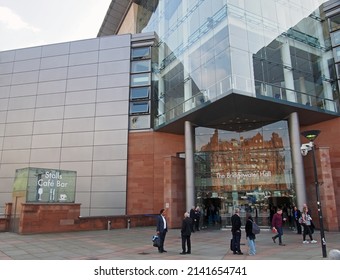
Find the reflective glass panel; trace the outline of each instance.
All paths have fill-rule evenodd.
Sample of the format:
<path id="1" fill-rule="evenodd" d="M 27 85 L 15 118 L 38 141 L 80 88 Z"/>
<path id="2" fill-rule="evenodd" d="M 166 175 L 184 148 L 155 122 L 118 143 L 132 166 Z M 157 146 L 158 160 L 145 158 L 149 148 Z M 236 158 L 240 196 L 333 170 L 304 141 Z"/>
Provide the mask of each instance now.
<path id="1" fill-rule="evenodd" d="M 142 99 L 149 98 L 150 87 L 139 87 L 137 88 L 131 88 L 130 92 L 130 96 L 131 100 L 138 99 Z"/>
<path id="2" fill-rule="evenodd" d="M 149 111 L 149 102 L 132 102 L 130 105 L 130 112 L 131 114 L 142 113 L 148 113 Z"/>
<path id="3" fill-rule="evenodd" d="M 150 47 L 141 47 L 139 48 L 133 48 L 131 52 L 132 52 L 131 57 L 132 55 L 132 59 L 141 59 L 150 58 L 151 54 Z"/>

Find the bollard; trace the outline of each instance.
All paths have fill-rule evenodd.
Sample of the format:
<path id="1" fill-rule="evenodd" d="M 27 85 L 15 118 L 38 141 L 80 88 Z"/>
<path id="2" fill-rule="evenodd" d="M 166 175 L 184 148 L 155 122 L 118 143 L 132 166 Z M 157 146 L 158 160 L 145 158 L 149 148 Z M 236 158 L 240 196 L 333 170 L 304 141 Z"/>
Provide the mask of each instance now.
<path id="1" fill-rule="evenodd" d="M 111 221 L 108 221 L 107 224 L 107 230 L 109 231 L 111 228 Z"/>
<path id="2" fill-rule="evenodd" d="M 127 221 L 127 229 L 130 229 L 131 220 L 129 218 Z"/>

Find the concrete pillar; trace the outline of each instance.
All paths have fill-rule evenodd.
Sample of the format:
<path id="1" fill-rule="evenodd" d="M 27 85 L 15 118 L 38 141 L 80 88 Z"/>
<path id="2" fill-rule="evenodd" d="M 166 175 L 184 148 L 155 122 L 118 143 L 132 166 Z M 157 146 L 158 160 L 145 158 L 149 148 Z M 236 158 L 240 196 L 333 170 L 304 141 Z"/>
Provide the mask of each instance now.
<path id="1" fill-rule="evenodd" d="M 195 148 L 194 141 L 194 129 L 192 125 L 189 121 L 185 121 L 185 164 L 186 186 L 186 210 L 192 209 L 191 208 L 194 204 L 195 206 L 195 195 L 194 174 L 194 146 Z"/>
<path id="2" fill-rule="evenodd" d="M 299 123 L 298 114 L 295 112 L 289 115 L 289 131 L 291 148 L 292 160 L 293 173 L 294 177 L 293 179 L 295 187 L 297 199 L 297 208 L 302 209 L 303 204 L 306 203 L 306 190 L 305 177 L 303 163 L 303 159 L 300 150 L 301 146 L 300 135 Z"/>
<path id="3" fill-rule="evenodd" d="M 287 66 L 283 69 L 284 77 L 286 91 L 286 95 L 287 101 L 296 102 L 296 94 L 294 90 L 294 79 L 292 69 L 292 65 L 290 53 L 290 48 L 289 41 L 285 40 L 283 43 L 281 50 L 281 54 L 283 65 Z"/>

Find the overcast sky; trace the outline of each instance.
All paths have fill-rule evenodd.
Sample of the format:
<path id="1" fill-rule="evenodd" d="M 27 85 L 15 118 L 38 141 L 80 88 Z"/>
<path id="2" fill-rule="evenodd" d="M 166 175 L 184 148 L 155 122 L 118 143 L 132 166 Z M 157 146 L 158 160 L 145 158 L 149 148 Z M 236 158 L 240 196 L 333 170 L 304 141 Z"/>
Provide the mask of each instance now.
<path id="1" fill-rule="evenodd" d="M 57 43 L 92 38 L 96 37 L 111 2 L 111 0 L 0 0 L 0 51 Z"/>

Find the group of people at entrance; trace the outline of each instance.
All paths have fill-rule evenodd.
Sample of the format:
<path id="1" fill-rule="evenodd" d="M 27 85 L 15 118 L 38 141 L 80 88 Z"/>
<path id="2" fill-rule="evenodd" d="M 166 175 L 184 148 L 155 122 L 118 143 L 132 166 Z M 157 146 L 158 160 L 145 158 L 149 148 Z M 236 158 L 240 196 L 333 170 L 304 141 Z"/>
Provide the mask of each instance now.
<path id="1" fill-rule="evenodd" d="M 297 229 L 297 234 L 303 234 L 303 244 L 312 243 L 317 243 L 317 241 L 313 239 L 314 227 L 311 215 L 306 204 L 304 204 L 302 212 L 296 208 L 298 207 L 294 207 L 294 217 L 296 221 Z M 232 232 L 231 249 L 235 255 L 244 255 L 240 247 L 241 233 L 241 224 L 240 211 L 237 207 L 234 213 L 231 218 Z M 287 219 L 287 218 L 282 215 L 282 209 L 278 207 L 276 212 L 273 216 L 271 222 L 271 227 L 272 231 L 275 235 L 271 237 L 275 244 L 278 238 L 278 245 L 285 246 L 282 240 L 283 232 L 283 226 Z M 245 229 L 247 241 L 248 241 L 249 255 L 256 255 L 256 249 L 255 242 L 256 236 L 253 231 L 253 225 L 254 221 L 250 213 L 247 212 Z M 307 236 L 309 236 L 309 240 L 305 240 Z"/>
<path id="2" fill-rule="evenodd" d="M 191 254 L 191 233 L 200 230 L 199 226 L 200 224 L 200 215 L 201 217 L 200 209 L 197 205 L 197 207 L 193 206 L 190 212 L 185 212 L 184 217 L 182 221 L 181 232 L 181 239 L 182 251 L 180 255 Z M 168 252 L 164 249 L 164 243 L 166 234 L 168 230 L 167 227 L 167 222 L 165 216 L 166 212 L 165 208 L 160 210 L 160 215 L 158 215 L 157 220 L 156 232 L 160 242 L 158 248 L 159 253 L 164 253 Z"/>
<path id="3" fill-rule="evenodd" d="M 317 241 L 313 239 L 314 225 L 310 213 L 306 204 L 304 203 L 302 213 L 295 205 L 293 213 L 297 229 L 297 234 L 303 234 L 303 244 L 313 243 L 317 243 Z M 273 217 L 272 222 L 272 231 L 277 234 L 272 237 L 274 243 L 276 243 L 276 239 L 279 238 L 279 245 L 284 246 L 286 245 L 282 242 L 283 228 L 283 224 L 286 220 L 286 218 L 282 216 L 282 209 L 278 208 L 276 213 Z M 307 234 L 310 240 L 306 240 Z M 303 227 L 303 232 L 301 231 Z"/>
<path id="4" fill-rule="evenodd" d="M 231 223 L 232 227 L 231 230 L 232 234 L 231 245 L 231 249 L 235 255 L 243 255 L 243 251 L 242 253 L 240 246 L 241 234 L 241 225 L 242 225 L 240 216 L 240 212 L 239 208 L 236 208 L 234 213 L 231 218 Z M 256 249 L 255 242 L 256 236 L 253 231 L 253 225 L 254 221 L 251 214 L 247 212 L 245 229 L 247 241 L 248 241 L 249 255 L 255 255 L 256 253 Z"/>

